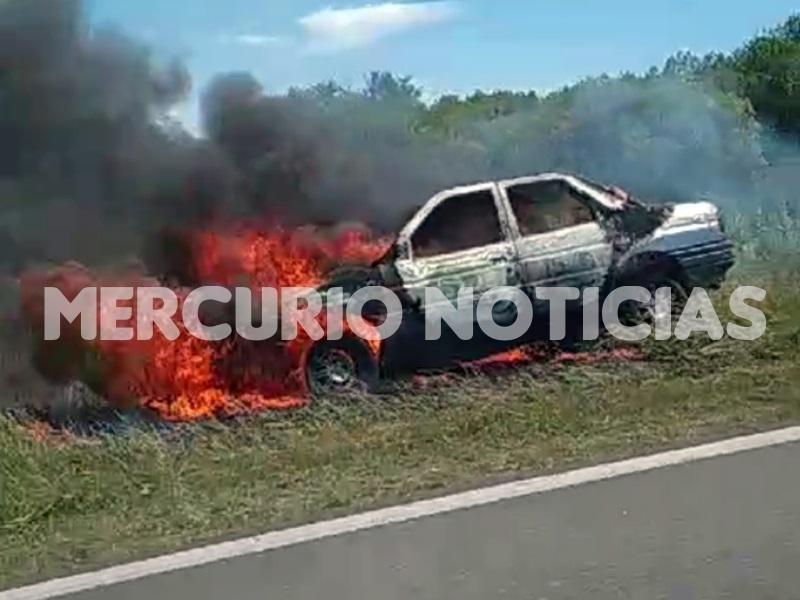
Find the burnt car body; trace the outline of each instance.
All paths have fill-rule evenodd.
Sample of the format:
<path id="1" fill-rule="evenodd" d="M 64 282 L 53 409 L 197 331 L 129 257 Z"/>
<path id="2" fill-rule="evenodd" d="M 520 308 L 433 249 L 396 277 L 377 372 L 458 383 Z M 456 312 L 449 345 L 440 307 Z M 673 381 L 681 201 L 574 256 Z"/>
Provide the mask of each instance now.
<path id="1" fill-rule="evenodd" d="M 503 349 L 498 343 L 478 336 L 468 343 L 448 334 L 446 326 L 442 340 L 427 343 L 424 338 L 425 287 L 438 287 L 452 303 L 461 288 L 473 288 L 476 299 L 484 292 L 496 286 L 513 286 L 529 292 L 540 286 L 600 287 L 601 297 L 620 285 L 641 285 L 652 288 L 667 286 L 687 291 L 696 286 L 718 287 L 733 264 L 733 246 L 724 233 L 718 208 L 707 202 L 657 206 L 646 205 L 617 188 L 603 186 L 569 174 L 547 173 L 533 176 L 454 188 L 441 192 L 429 200 L 400 231 L 390 252 L 372 267 L 334 274 L 327 287 L 345 287 L 345 294 L 366 285 L 380 285 L 394 289 L 402 300 L 404 312 L 402 330 L 384 342 L 379 358 L 371 356 L 356 338 L 334 343 L 322 342 L 310 352 L 306 368 L 311 390 L 321 393 L 356 380 L 372 384 L 378 377 L 445 365 L 462 360 L 473 360 Z M 547 304 L 534 300 L 535 323 L 546 323 Z M 504 346 L 520 345 L 544 336 L 544 331 L 532 331 L 530 335 Z M 579 318 L 567 320 L 577 330 Z"/>

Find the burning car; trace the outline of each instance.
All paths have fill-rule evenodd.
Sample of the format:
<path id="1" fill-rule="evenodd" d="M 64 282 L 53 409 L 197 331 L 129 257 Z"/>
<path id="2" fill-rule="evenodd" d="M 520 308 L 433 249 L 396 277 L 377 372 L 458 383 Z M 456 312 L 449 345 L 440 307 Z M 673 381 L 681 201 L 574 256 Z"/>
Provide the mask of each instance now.
<path id="1" fill-rule="evenodd" d="M 159 269 L 98 272 L 73 264 L 27 275 L 22 282 L 23 309 L 39 334 L 34 360 L 41 373 L 58 382 L 82 380 L 116 406 L 136 406 L 171 421 L 186 421 L 305 406 L 309 397 L 335 396 L 342 392 L 373 388 L 384 378 L 476 360 L 547 337 L 548 305 L 531 292 L 546 287 L 598 288 L 601 297 L 622 286 L 637 285 L 653 290 L 667 286 L 673 293 L 673 308 L 679 309 L 694 286 L 718 286 L 733 263 L 732 243 L 726 239 L 718 208 L 707 202 L 659 206 L 644 204 L 620 190 L 566 174 L 544 174 L 530 177 L 452 188 L 436 195 L 420 208 L 394 238 L 376 237 L 363 228 L 340 227 L 328 237 L 310 228 L 290 229 L 272 223 L 190 231 L 165 245 L 165 256 L 173 261 Z M 75 323 L 65 324 L 68 333 L 55 343 L 42 341 L 43 288 L 56 287 L 71 301 L 85 287 L 148 287 L 168 282 L 182 304 L 192 288 L 209 284 L 234 288 L 315 288 L 329 305 L 350 299 L 359 289 L 376 286 L 392 290 L 400 301 L 401 325 L 397 333 L 382 340 L 368 336 L 387 316 L 379 304 L 366 304 L 353 323 L 349 321 L 340 340 L 303 336 L 287 341 L 272 338 L 256 342 L 237 335 L 218 343 L 183 335 L 172 342 L 161 335 L 145 341 L 83 340 Z M 512 341 L 499 342 L 479 329 L 466 341 L 444 326 L 440 340 L 426 341 L 426 290 L 433 288 L 449 303 L 455 304 L 461 290 L 469 288 L 475 299 L 498 287 L 517 290 L 533 298 L 533 327 Z M 581 328 L 582 300 L 569 304 L 566 342 L 576 339 Z M 515 321 L 514 304 L 493 304 L 491 319 L 498 324 Z M 630 318 L 647 318 L 656 307 L 636 306 Z M 179 321 L 176 326 L 185 335 L 188 324 Z M 158 280 L 144 273 L 160 272 Z M 341 297 L 329 293 L 341 287 Z M 232 318 L 222 309 L 221 319 Z"/>
<path id="2" fill-rule="evenodd" d="M 435 195 L 406 223 L 385 256 L 368 268 L 348 269 L 333 274 L 324 289 L 340 286 L 350 293 L 363 286 L 383 286 L 395 290 L 403 302 L 402 330 L 383 342 L 379 353 L 352 335 L 338 342 L 320 341 L 305 354 L 305 370 L 308 386 L 314 394 L 324 395 L 357 385 L 372 386 L 382 376 L 440 366 L 460 360 L 474 360 L 503 349 L 496 341 L 479 336 L 467 342 L 449 334 L 434 343 L 424 339 L 425 288 L 436 287 L 453 303 L 462 288 L 472 288 L 476 297 L 497 286 L 511 286 L 527 292 L 546 286 L 601 289 L 601 297 L 617 287 L 635 285 L 654 291 L 667 286 L 673 293 L 673 307 L 679 310 L 693 286 L 718 287 L 733 264 L 732 244 L 725 236 L 718 208 L 707 202 L 657 206 L 644 204 L 618 188 L 600 185 L 573 175 L 549 173 L 540 175 L 454 188 Z M 546 323 L 547 304 L 534 301 L 534 309 L 540 316 L 534 323 Z M 500 305 L 493 317 L 498 322 L 515 317 Z M 543 336 L 535 327 L 528 337 L 510 343 L 516 346 Z M 578 301 L 568 322 L 576 330 L 580 312 Z M 653 307 L 641 307 L 644 315 Z"/>

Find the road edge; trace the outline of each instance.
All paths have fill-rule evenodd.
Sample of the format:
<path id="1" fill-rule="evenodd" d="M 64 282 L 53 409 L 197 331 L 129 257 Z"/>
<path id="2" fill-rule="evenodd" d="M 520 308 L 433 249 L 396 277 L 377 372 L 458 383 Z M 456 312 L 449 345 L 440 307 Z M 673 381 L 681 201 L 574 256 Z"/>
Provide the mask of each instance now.
<path id="1" fill-rule="evenodd" d="M 4 591 L 0 591 L 0 600 L 47 600 L 167 573 L 347 534 L 514 499 L 588 484 L 673 466 L 796 442 L 800 442 L 800 426 L 760 433 L 593 466 L 556 474 L 536 477 L 381 509 L 188 550 Z"/>

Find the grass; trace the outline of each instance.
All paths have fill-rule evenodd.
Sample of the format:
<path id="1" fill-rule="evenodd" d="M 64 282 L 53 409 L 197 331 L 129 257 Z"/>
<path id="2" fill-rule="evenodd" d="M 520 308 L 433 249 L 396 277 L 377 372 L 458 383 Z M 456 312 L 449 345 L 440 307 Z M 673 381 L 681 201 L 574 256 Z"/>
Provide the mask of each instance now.
<path id="1" fill-rule="evenodd" d="M 265 415 L 229 426 L 218 423 L 188 427 L 166 434 L 138 428 L 125 435 L 81 439 L 39 438 L 17 423 L 0 419 L 0 588 L 212 541 L 470 486 L 490 480 L 562 469 L 736 433 L 760 430 L 800 421 L 800 307 L 796 272 L 769 276 L 770 293 L 765 305 L 770 325 L 767 335 L 757 342 L 691 340 L 676 346 L 644 346 L 644 362 L 585 365 L 536 365 L 488 377 L 450 376 L 338 408 L 331 406 L 284 415 Z M 739 276 L 752 284 L 760 271 L 743 271 Z"/>

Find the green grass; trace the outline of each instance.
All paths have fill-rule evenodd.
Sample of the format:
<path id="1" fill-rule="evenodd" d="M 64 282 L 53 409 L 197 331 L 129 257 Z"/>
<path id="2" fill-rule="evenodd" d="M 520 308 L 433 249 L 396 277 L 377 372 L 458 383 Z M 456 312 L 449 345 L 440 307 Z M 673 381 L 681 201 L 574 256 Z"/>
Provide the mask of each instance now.
<path id="1" fill-rule="evenodd" d="M 645 346 L 646 361 L 594 365 L 533 365 L 514 372 L 487 377 L 450 376 L 385 396 L 285 415 L 266 415 L 230 426 L 215 424 L 188 427 L 167 435 L 145 430 L 111 438 L 37 440 L 30 432 L 9 420 L 0 422 L 0 588 L 35 579 L 136 558 L 206 542 L 475 485 L 492 480 L 561 469 L 800 421 L 800 308 L 796 272 L 770 276 L 770 291 L 766 305 L 770 325 L 767 336 L 756 342 L 694 340 L 675 346 Z M 758 272 L 743 270 L 739 276 L 752 283 Z"/>

